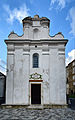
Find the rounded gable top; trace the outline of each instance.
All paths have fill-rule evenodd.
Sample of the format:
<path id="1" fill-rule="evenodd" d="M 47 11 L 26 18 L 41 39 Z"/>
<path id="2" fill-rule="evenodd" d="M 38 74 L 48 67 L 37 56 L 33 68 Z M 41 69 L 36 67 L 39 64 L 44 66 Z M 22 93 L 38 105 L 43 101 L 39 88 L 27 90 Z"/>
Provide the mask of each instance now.
<path id="1" fill-rule="evenodd" d="M 42 20 L 47 21 L 51 21 L 46 17 L 39 17 L 39 15 L 34 15 L 33 19 L 31 16 L 25 17 L 22 21 L 22 22 L 30 20 L 30 21 L 34 20 L 33 21 L 37 20 L 40 21 Z"/>
<path id="2" fill-rule="evenodd" d="M 31 16 L 27 16 L 29 17 L 25 17 L 22 21 L 22 22 L 28 20 L 32 20 Z"/>
<path id="3" fill-rule="evenodd" d="M 39 18 L 39 15 L 34 15 L 34 18 Z"/>

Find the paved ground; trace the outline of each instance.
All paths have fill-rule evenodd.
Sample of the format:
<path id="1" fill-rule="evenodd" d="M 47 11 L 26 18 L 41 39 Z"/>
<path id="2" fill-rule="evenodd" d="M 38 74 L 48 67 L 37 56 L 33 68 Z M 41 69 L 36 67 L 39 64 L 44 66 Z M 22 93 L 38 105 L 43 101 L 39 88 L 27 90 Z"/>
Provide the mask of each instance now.
<path id="1" fill-rule="evenodd" d="M 4 108 L 0 108 L 0 120 L 75 120 L 75 110 L 72 110 L 68 108 L 69 109 L 51 109 L 37 110 L 31 110 L 23 108 L 16 108 L 18 109 L 14 108 L 5 109 L 7 108 L 2 109 Z"/>

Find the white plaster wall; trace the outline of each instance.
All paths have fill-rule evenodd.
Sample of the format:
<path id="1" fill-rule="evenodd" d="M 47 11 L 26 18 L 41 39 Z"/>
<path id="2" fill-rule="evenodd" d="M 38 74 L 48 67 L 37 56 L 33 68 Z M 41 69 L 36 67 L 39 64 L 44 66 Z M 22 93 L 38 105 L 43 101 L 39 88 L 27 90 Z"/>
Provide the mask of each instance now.
<path id="1" fill-rule="evenodd" d="M 50 87 L 49 85 L 50 89 L 50 101 L 48 101 L 52 104 L 60 104 L 59 96 L 58 95 L 60 90 L 59 90 L 58 86 L 59 74 L 60 74 L 58 70 L 59 70 L 59 66 L 58 55 L 58 49 L 54 47 L 50 49 L 50 67 L 49 65 L 50 71 L 50 82 L 49 80 L 50 84 Z"/>
<path id="2" fill-rule="evenodd" d="M 63 42 L 60 40 L 65 38 L 64 37 L 61 32 L 57 34 L 53 37 L 50 37 L 49 34 L 49 30 L 48 23 L 39 21 L 38 19 L 36 20 L 32 19 L 32 24 L 28 23 L 25 23 L 23 29 L 24 33 L 22 36 L 18 36 L 16 33 L 12 32 L 10 33 L 9 37 L 10 38 L 12 43 L 12 39 L 14 39 L 14 43 L 13 44 L 7 43 L 8 49 L 7 61 L 8 65 L 7 67 L 9 71 L 8 71 L 6 83 L 6 103 L 9 104 L 30 104 L 30 95 L 29 78 L 31 74 L 37 73 L 42 75 L 43 82 L 41 83 L 42 85 L 42 104 L 66 104 L 66 83 L 65 64 L 65 55 L 64 46 L 65 42 L 63 40 Z M 39 68 L 33 68 L 33 55 L 34 53 L 38 53 L 39 55 Z M 46 43 L 44 45 L 44 41 L 41 40 L 45 40 Z M 24 40 L 26 40 L 28 40 L 26 41 L 24 41 L 24 44 L 23 41 Z M 30 42 L 30 40 L 34 40 L 33 41 Z M 14 46 L 15 42 L 16 44 L 14 48 Z M 22 41 L 17 41 L 20 40 L 21 40 L 22 38 Z M 36 40 L 35 44 L 34 41 L 35 40 Z M 48 44 L 48 40 L 50 40 L 49 42 Z M 59 40 L 61 41 L 58 42 L 58 39 Z M 62 42 L 64 44 L 61 44 Z M 37 47 L 34 46 L 38 45 L 37 46 Z M 22 44 L 19 43 L 21 42 Z M 47 42 L 46 40 L 47 38 Z M 52 39 L 52 43 L 51 41 Z M 26 42 L 28 41 L 28 43 Z M 59 43 L 59 46 L 58 44 Z"/>
<path id="3" fill-rule="evenodd" d="M 43 85 L 43 104 L 49 104 L 49 53 L 47 52 L 43 52 L 42 55 L 42 71 Z"/>
<path id="4" fill-rule="evenodd" d="M 13 104 L 13 86 L 14 88 L 13 83 L 13 78 L 14 80 L 13 71 L 13 67 L 14 59 L 14 55 L 12 54 L 7 54 L 7 69 L 8 69 L 6 83 L 6 104 Z"/>
<path id="5" fill-rule="evenodd" d="M 41 26 L 40 22 L 38 21 L 33 21 L 33 25 L 28 25 L 30 24 L 25 25 L 24 30 L 24 36 L 22 36 L 26 39 L 39 40 L 44 38 L 45 39 L 49 38 L 49 29 L 47 25 L 45 25 L 45 23 Z M 38 29 L 38 32 L 37 33 L 33 31 L 36 29 Z"/>
<path id="6" fill-rule="evenodd" d="M 36 49 L 35 45 L 30 45 L 32 46 L 26 45 L 22 46 L 17 44 L 17 46 L 15 46 L 15 50 L 13 53 L 13 48 L 14 48 L 13 44 L 11 47 L 8 48 L 12 48 L 12 52 L 10 49 L 8 52 L 9 53 L 7 57 L 8 59 L 8 68 L 9 70 L 7 75 L 6 97 L 6 104 L 26 104 L 26 105 L 30 104 L 30 94 L 29 79 L 30 75 L 37 72 L 38 73 L 42 75 L 43 82 L 42 83 L 42 103 L 40 104 L 66 104 L 66 84 L 65 67 L 65 54 L 64 56 L 65 50 L 63 53 L 64 46 L 60 45 L 61 46 L 55 46 L 41 45 L 40 46 L 38 44 Z M 33 68 L 33 55 L 34 53 L 38 53 L 39 55 L 39 68 Z"/>
<path id="7" fill-rule="evenodd" d="M 23 52 L 23 47 L 19 45 L 18 47 L 18 45 L 14 47 L 16 48 L 13 55 L 12 52 L 12 51 L 7 52 L 9 53 L 7 57 L 8 61 L 7 60 L 8 65 L 8 67 L 7 65 L 9 71 L 8 71 L 7 75 L 6 86 L 6 104 L 29 104 L 29 73 L 30 57 L 29 55 L 26 51 L 25 53 L 25 49 Z"/>
<path id="8" fill-rule="evenodd" d="M 23 50 L 21 49 L 15 49 L 15 53 L 14 66 L 14 94 L 13 98 L 14 100 L 14 104 L 19 104 L 23 102 L 23 83 L 24 85 L 23 78 L 23 55 L 22 54 Z"/>
<path id="9" fill-rule="evenodd" d="M 23 62 L 24 60 L 23 65 L 23 78 L 24 82 L 23 87 L 24 85 L 24 89 L 23 96 L 24 94 L 24 99 L 23 99 L 25 104 L 29 104 L 29 88 L 30 90 L 29 85 L 29 77 L 30 73 L 29 75 L 30 68 L 29 70 L 30 64 L 30 54 L 24 53 L 23 56 Z"/>
<path id="10" fill-rule="evenodd" d="M 23 55 L 23 49 L 16 49 L 15 52 L 15 60 L 14 75 L 14 97 L 13 95 L 14 99 L 14 104 L 28 104 L 28 87 L 29 73 L 29 55 Z"/>
<path id="11" fill-rule="evenodd" d="M 33 40 L 33 27 L 31 26 L 29 26 L 29 30 L 27 31 L 29 31 L 29 35 L 28 38 Z"/>
<path id="12" fill-rule="evenodd" d="M 63 55 L 62 52 L 59 56 L 59 74 L 60 72 L 59 77 L 59 84 L 58 82 L 59 86 L 59 96 L 60 104 L 66 104 L 66 76 L 65 63 L 65 55 Z"/>
<path id="13" fill-rule="evenodd" d="M 22 36 L 26 39 L 30 38 L 29 37 L 29 27 L 26 27 L 24 31 L 24 36 Z"/>
<path id="14" fill-rule="evenodd" d="M 48 27 L 46 26 L 41 26 L 41 30 L 40 28 L 41 32 L 40 38 L 43 39 L 47 39 L 49 35 Z"/>

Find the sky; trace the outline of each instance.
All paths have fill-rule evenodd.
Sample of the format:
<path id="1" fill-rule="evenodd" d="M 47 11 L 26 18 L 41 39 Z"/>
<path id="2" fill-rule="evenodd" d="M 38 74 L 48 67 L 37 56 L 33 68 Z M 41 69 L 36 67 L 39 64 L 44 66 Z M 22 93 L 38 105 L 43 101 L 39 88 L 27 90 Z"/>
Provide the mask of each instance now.
<path id="1" fill-rule="evenodd" d="M 6 39 L 8 39 L 8 36 L 11 31 L 13 31 L 19 35 L 22 35 L 23 33 L 22 19 L 28 16 L 30 16 L 32 17 L 37 14 L 41 17 L 48 17 L 46 18 L 50 19 L 50 36 L 53 36 L 59 32 L 63 32 L 61 33 L 63 34 L 65 39 L 68 39 L 68 42 L 66 46 L 65 53 L 65 57 L 66 65 L 72 61 L 74 58 L 75 60 L 75 0 L 0 0 L 0 71 L 2 71 L 5 75 L 6 70 L 7 58 L 7 47 L 4 41 Z"/>

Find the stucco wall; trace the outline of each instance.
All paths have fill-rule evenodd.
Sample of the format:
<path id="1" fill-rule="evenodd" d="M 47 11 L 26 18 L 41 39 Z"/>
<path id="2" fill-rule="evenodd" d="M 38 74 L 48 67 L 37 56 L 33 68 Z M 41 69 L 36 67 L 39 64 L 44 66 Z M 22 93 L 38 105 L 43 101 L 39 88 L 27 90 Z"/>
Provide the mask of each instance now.
<path id="1" fill-rule="evenodd" d="M 44 104 L 66 104 L 66 83 L 65 64 L 65 46 L 67 42 L 67 40 L 63 38 L 65 37 L 60 32 L 53 37 L 49 36 L 49 19 L 45 18 L 46 17 L 38 18 L 40 17 L 36 15 L 34 18 L 29 17 L 24 19 L 23 22 L 23 30 L 24 34 L 22 36 L 18 36 L 16 33 L 12 32 L 9 35 L 9 40 L 7 40 L 5 41 L 7 45 L 7 65 L 8 73 L 7 71 L 6 90 L 6 104 L 27 104 L 25 105 L 31 104 L 31 84 L 33 84 L 29 82 L 30 78 L 30 75 L 36 73 L 41 75 L 42 77 L 42 81 L 40 82 L 35 82 L 35 78 L 33 82 L 33 83 L 40 84 L 41 84 L 41 102 L 42 106 Z M 39 57 L 39 67 L 37 68 L 33 68 L 33 55 L 34 53 L 38 53 Z"/>
<path id="2" fill-rule="evenodd" d="M 66 104 L 66 85 L 65 68 L 65 49 L 63 44 L 61 47 L 58 45 L 37 45 L 37 49 L 33 44 L 29 47 L 27 44 L 24 49 L 24 45 L 16 44 L 13 51 L 11 50 L 8 51 L 8 66 L 7 81 L 6 88 L 7 86 L 6 93 L 6 103 L 9 104 L 30 104 L 30 87 L 29 78 L 31 74 L 36 73 L 41 74 L 42 76 L 42 81 L 43 79 L 42 86 L 42 104 Z M 39 68 L 33 68 L 33 55 L 34 53 L 38 53 L 39 55 Z M 35 80 L 34 81 L 35 83 Z"/>

